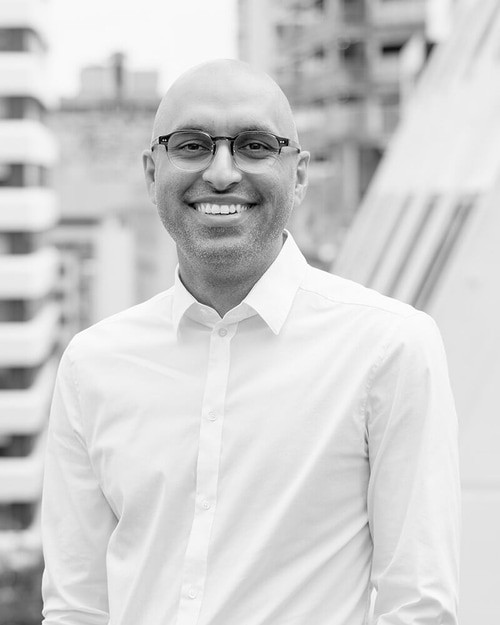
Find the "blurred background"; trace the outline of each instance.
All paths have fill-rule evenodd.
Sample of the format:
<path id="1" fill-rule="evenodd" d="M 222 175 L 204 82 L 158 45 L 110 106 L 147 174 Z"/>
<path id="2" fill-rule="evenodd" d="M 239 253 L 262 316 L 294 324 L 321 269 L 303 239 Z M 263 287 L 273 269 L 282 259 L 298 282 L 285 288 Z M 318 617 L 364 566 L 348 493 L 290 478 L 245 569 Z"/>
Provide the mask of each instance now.
<path id="1" fill-rule="evenodd" d="M 40 622 L 40 578 L 42 566 L 39 525 L 39 509 L 45 431 L 55 371 L 61 353 L 74 332 L 172 285 L 176 253 L 145 193 L 140 154 L 149 142 L 154 113 L 162 93 L 184 68 L 217 56 L 243 59 L 271 74 L 287 94 L 295 111 L 302 146 L 313 154 L 307 200 L 294 214 L 290 228 L 311 264 L 352 279 L 428 311 L 437 321 L 445 342 L 460 421 L 463 498 L 461 625 L 499 624 L 500 496 L 499 416 L 496 391 L 500 381 L 500 215 L 500 2 L 496 0 L 230 0 L 167 2 L 163 0 L 0 0 L 0 625 L 33 625 Z"/>

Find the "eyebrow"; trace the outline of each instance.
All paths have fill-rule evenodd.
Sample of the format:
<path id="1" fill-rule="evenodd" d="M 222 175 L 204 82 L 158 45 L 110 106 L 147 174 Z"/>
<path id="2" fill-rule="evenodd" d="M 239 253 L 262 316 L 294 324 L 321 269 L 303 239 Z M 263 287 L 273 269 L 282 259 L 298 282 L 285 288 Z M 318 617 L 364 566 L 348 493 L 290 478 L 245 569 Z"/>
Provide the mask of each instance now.
<path id="1" fill-rule="evenodd" d="M 261 131 L 268 132 L 272 134 L 278 134 L 275 129 L 265 124 L 260 124 L 253 123 L 246 125 L 242 125 L 238 131 L 237 129 L 236 135 L 242 132 L 251 131 Z M 179 127 L 175 127 L 171 132 L 181 131 L 186 131 L 193 130 L 205 132 L 210 135 L 215 136 L 212 132 L 205 127 L 197 124 L 190 124 L 188 125 L 183 125 Z"/>

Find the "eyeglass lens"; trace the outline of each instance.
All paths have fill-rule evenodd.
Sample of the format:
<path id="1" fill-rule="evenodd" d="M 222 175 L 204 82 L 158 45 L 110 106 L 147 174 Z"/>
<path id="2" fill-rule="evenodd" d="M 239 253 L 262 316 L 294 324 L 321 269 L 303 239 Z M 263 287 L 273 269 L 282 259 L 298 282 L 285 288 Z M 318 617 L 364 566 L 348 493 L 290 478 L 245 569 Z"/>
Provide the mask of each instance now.
<path id="1" fill-rule="evenodd" d="M 214 154 L 214 143 L 209 135 L 199 131 L 179 131 L 173 133 L 168 140 L 167 153 L 172 163 L 179 168 L 190 171 L 198 171 L 209 166 Z M 258 131 L 249 131 L 238 134 L 234 141 L 233 150 L 235 163 L 240 169 L 250 172 L 261 171 L 273 163 L 280 150 L 279 142 L 272 134 Z"/>

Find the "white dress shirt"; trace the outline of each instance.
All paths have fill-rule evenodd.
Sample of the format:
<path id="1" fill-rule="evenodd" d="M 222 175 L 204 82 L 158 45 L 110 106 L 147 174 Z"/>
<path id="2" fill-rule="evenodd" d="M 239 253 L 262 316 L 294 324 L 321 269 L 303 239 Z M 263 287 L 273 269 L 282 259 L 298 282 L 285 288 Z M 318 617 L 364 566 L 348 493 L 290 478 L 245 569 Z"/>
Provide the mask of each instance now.
<path id="1" fill-rule="evenodd" d="M 309 266 L 289 234 L 279 256 L 241 304 L 221 318 L 214 310 L 195 301 L 177 277 L 174 287 L 148 301 L 105 320 L 74 337 L 61 361 L 50 420 L 42 514 L 46 567 L 43 584 L 44 625 L 284 625 L 456 625 L 459 494 L 456 418 L 440 336 L 431 318 L 409 306 Z M 368 619 L 371 589 L 377 590 L 373 619 Z"/>

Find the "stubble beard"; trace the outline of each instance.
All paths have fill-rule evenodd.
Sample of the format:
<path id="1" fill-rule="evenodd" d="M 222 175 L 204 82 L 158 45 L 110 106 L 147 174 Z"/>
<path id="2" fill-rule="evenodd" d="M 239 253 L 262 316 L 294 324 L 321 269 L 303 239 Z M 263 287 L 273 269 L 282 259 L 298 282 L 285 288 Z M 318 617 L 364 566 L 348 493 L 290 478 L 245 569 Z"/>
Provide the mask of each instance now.
<path id="1" fill-rule="evenodd" d="M 223 232 L 218 237 L 217 228 L 209 227 L 201 228 L 197 231 L 190 231 L 182 226 L 182 222 L 171 219 L 167 212 L 167 208 L 159 210 L 159 215 L 164 227 L 170 234 L 176 243 L 179 259 L 193 266 L 198 265 L 216 278 L 222 280 L 254 272 L 264 272 L 274 259 L 282 244 L 284 231 L 293 207 L 293 194 L 289 193 L 286 198 L 281 200 L 279 209 L 274 209 L 275 215 L 271 222 L 259 222 L 247 232 L 239 234 L 235 233 L 234 237 L 227 237 L 227 233 Z M 266 210 L 266 207 L 260 207 L 247 210 Z M 184 210 L 194 210 L 190 208 Z"/>

